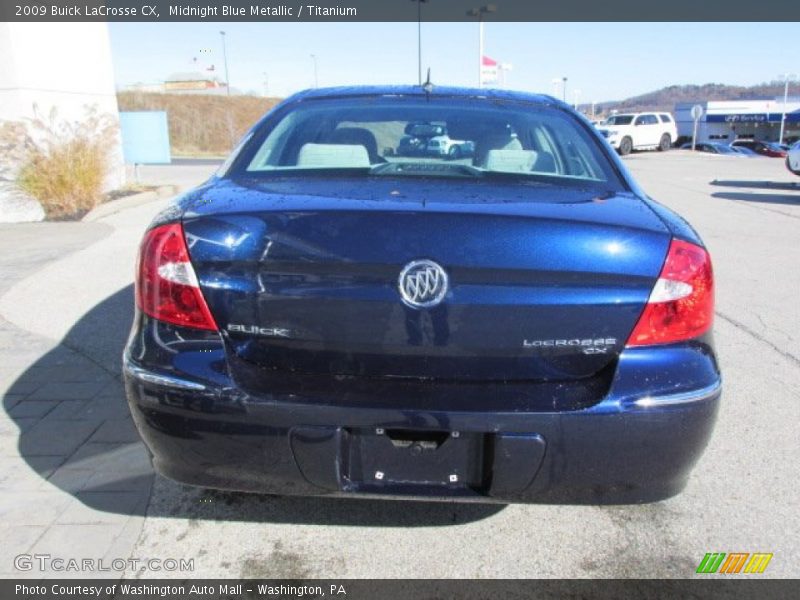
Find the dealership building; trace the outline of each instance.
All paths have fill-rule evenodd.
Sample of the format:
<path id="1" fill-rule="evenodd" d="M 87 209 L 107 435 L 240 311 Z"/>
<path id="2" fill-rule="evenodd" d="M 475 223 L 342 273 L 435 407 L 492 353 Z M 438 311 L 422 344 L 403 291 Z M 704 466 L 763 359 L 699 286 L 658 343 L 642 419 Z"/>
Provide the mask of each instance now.
<path id="1" fill-rule="evenodd" d="M 693 106 L 699 104 L 703 109 L 703 115 L 698 122 L 697 141 L 717 141 L 729 143 L 738 138 L 747 138 L 770 141 L 779 141 L 781 120 L 785 110 L 785 122 L 784 139 L 800 136 L 800 97 L 789 97 L 784 105 L 783 96 L 776 98 L 747 100 L 694 102 L 676 104 L 675 115 L 679 138 L 691 138 L 694 124 L 691 112 Z"/>

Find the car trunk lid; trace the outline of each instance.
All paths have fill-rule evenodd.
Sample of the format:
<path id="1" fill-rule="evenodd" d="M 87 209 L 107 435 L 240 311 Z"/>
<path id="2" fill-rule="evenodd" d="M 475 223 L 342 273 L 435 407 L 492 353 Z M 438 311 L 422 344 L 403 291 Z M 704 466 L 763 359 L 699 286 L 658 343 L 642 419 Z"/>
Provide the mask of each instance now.
<path id="1" fill-rule="evenodd" d="M 567 380 L 591 377 L 615 360 L 643 309 L 661 267 L 670 239 L 668 231 L 647 205 L 633 195 L 539 185 L 528 186 L 428 180 L 420 181 L 358 179 L 326 180 L 312 178 L 215 184 L 186 206 L 184 226 L 192 261 L 208 304 L 223 333 L 231 360 L 252 377 L 276 371 L 296 374 L 475 381 Z M 418 309 L 403 302 L 398 278 L 408 263 L 425 259 L 443 268 L 449 288 L 439 304 Z"/>

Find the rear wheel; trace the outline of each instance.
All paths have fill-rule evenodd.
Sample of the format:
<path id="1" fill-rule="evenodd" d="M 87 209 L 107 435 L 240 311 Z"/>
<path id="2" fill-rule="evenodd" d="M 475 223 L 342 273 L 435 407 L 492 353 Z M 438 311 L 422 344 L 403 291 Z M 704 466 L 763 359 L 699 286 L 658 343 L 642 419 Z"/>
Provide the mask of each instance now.
<path id="1" fill-rule="evenodd" d="M 663 134 L 661 137 L 658 148 L 659 151 L 668 151 L 671 147 L 671 138 L 669 134 Z"/>
<path id="2" fill-rule="evenodd" d="M 621 140 L 619 147 L 619 154 L 623 156 L 628 155 L 632 151 L 633 147 L 632 141 L 630 137 L 626 137 Z"/>

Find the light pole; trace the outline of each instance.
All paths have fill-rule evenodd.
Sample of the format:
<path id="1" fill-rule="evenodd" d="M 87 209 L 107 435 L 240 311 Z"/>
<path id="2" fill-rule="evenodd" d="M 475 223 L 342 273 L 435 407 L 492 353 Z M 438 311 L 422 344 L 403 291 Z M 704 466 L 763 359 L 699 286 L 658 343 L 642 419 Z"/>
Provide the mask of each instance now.
<path id="1" fill-rule="evenodd" d="M 506 73 L 513 70 L 513 65 L 509 63 L 499 63 L 498 68 L 500 79 L 500 86 L 505 88 L 506 78 Z"/>
<path id="2" fill-rule="evenodd" d="M 318 88 L 318 77 L 317 62 L 317 58 L 315 54 L 310 54 L 310 56 L 312 60 L 313 65 L 314 81 L 314 88 Z"/>
<path id="3" fill-rule="evenodd" d="M 427 2 L 430 0 L 410 0 L 417 3 L 418 39 L 418 82 L 421 87 L 422 84 L 422 55 L 421 32 L 421 16 L 422 4 Z"/>
<path id="4" fill-rule="evenodd" d="M 562 78 L 562 101 L 566 103 L 567 93 L 566 95 L 567 82 L 568 78 L 564 75 Z"/>
<path id="5" fill-rule="evenodd" d="M 226 46 L 226 31 L 220 31 L 221 39 L 222 39 L 223 57 L 225 73 L 226 85 L 226 92 L 229 97 L 230 95 L 230 83 L 229 78 L 227 57 Z"/>
<path id="6" fill-rule="evenodd" d="M 470 16 L 477 17 L 479 24 L 479 45 L 478 68 L 478 86 L 479 88 L 483 87 L 483 80 L 482 76 L 484 48 L 484 23 L 483 18 L 484 14 L 496 12 L 497 8 L 493 3 L 468 10 L 466 15 Z"/>
<path id="7" fill-rule="evenodd" d="M 781 78 L 784 82 L 784 93 L 782 113 L 780 128 L 779 144 L 783 144 L 786 116 L 786 111 L 788 96 L 788 89 L 790 81 L 797 79 L 797 74 L 790 73 L 786 73 L 778 77 L 780 81 Z"/>

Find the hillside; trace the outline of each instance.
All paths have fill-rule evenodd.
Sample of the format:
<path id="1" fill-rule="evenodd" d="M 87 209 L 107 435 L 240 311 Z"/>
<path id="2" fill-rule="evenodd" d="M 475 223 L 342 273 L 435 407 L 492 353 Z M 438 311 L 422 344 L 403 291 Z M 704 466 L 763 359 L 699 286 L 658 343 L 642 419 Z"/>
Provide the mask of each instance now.
<path id="1" fill-rule="evenodd" d="M 238 95 L 232 96 L 190 95 L 130 92 L 120 92 L 117 96 L 120 111 L 162 110 L 167 111 L 172 154 L 176 156 L 219 155 L 226 155 L 236 142 L 263 114 L 280 101 L 280 99 Z"/>
<path id="2" fill-rule="evenodd" d="M 117 95 L 120 111 L 149 110 L 166 110 L 168 118 L 172 151 L 174 156 L 225 155 L 235 143 L 262 115 L 279 102 L 280 98 L 267 98 L 237 95 L 233 96 L 191 95 L 130 92 L 121 92 Z M 597 104 L 595 109 L 597 116 L 607 114 L 612 110 L 630 112 L 644 110 L 655 110 L 672 111 L 677 103 L 710 100 L 729 100 L 778 97 L 783 94 L 783 85 L 780 81 L 749 86 L 736 86 L 710 83 L 702 85 L 675 85 L 620 101 L 608 101 Z M 579 107 L 587 114 L 591 109 L 590 105 L 584 104 Z"/>
<path id="3" fill-rule="evenodd" d="M 774 98 L 783 95 L 784 85 L 780 81 L 749 86 L 735 86 L 711 83 L 700 85 L 673 85 L 651 92 L 619 101 L 602 102 L 595 107 L 597 112 L 607 113 L 613 110 L 629 112 L 644 110 L 654 110 L 673 111 L 676 103 L 710 100 L 730 100 L 764 98 Z"/>

